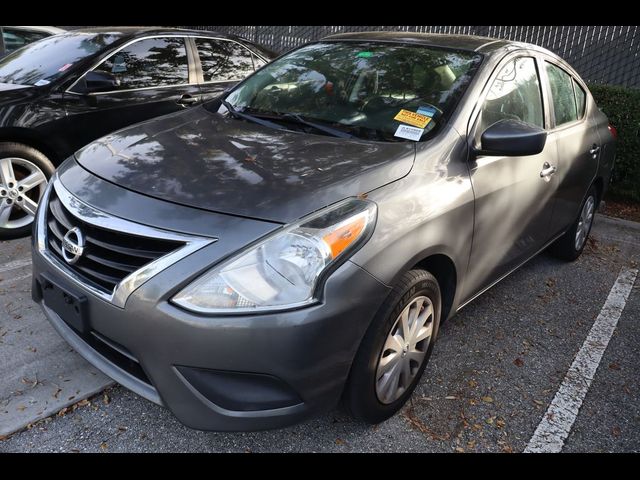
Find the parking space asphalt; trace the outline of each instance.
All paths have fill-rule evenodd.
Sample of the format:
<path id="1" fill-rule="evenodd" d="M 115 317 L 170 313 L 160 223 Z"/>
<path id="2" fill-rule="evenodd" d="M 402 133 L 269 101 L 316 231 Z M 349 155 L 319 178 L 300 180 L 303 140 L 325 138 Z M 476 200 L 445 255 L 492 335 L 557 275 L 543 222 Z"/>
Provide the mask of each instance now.
<path id="1" fill-rule="evenodd" d="M 39 419 L 48 417 L 94 393 L 101 391 L 113 382 L 75 353 L 46 320 L 39 308 L 31 299 L 31 267 L 29 238 L 10 242 L 0 242 L 0 437 L 16 431 Z"/>
<path id="2" fill-rule="evenodd" d="M 296 426 L 274 431 L 245 433 L 221 433 L 193 431 L 181 425 L 169 412 L 116 385 L 0 442 L 1 452 L 427 452 L 520 452 L 525 449 L 594 323 L 622 268 L 637 268 L 640 261 L 640 225 L 598 216 L 588 245 L 582 257 L 574 263 L 563 263 L 543 253 L 461 311 L 442 326 L 434 353 L 413 399 L 401 412 L 380 426 L 367 426 L 351 420 L 341 409 Z M 640 377 L 636 374 L 640 358 L 640 278 L 633 288 L 594 379 L 562 451 L 571 452 L 612 451 L 640 452 Z"/>

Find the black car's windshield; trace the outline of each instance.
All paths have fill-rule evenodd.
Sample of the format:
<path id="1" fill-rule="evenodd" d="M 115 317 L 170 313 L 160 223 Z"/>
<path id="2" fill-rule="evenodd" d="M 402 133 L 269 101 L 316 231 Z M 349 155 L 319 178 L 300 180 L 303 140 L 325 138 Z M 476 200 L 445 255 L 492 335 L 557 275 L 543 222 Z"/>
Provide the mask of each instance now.
<path id="1" fill-rule="evenodd" d="M 77 62 L 98 51 L 122 36 L 112 33 L 95 33 L 73 32 L 49 37 L 26 46 L 14 52 L 0 61 L 0 83 L 41 86 L 50 83 L 62 75 Z"/>
<path id="2" fill-rule="evenodd" d="M 250 77 L 227 96 L 226 101 L 234 110 L 251 116 L 298 124 L 302 128 L 313 122 L 341 129 L 356 137 L 387 141 L 425 140 L 441 121 L 446 119 L 465 90 L 480 64 L 482 56 L 478 54 L 424 46 L 370 42 L 320 42 L 303 47 L 271 63 Z M 322 133 L 316 128 L 314 133 Z"/>

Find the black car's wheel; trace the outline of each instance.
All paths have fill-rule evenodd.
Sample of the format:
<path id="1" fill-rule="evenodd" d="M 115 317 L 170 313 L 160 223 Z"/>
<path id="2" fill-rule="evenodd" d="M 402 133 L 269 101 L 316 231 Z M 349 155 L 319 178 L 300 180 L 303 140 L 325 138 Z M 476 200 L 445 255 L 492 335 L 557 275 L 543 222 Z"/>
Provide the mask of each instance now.
<path id="1" fill-rule="evenodd" d="M 44 193 L 49 179 L 52 175 L 55 168 L 48 158 L 37 150 L 22 144 L 10 142 L 0 142 L 0 239 L 20 238 L 29 235 L 39 201 Z"/>
<path id="2" fill-rule="evenodd" d="M 570 261 L 576 260 L 582 252 L 585 246 L 592 227 L 596 209 L 598 204 L 598 197 L 597 190 L 592 186 L 588 192 L 586 197 L 582 204 L 578 218 L 566 233 L 550 246 L 549 251 L 552 255 L 563 260 Z"/>
<path id="3" fill-rule="evenodd" d="M 367 332 L 355 358 L 345 390 L 344 401 L 346 408 L 358 419 L 371 423 L 380 423 L 395 414 L 409 398 L 420 379 L 430 356 L 439 326 L 441 310 L 441 295 L 438 283 L 433 275 L 424 270 L 412 270 L 405 274 L 386 299 Z"/>

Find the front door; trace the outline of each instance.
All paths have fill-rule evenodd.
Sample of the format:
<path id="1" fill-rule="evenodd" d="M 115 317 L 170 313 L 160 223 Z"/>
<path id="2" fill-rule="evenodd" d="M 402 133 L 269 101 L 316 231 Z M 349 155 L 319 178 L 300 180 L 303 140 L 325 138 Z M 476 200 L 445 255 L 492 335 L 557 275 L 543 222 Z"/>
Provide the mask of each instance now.
<path id="1" fill-rule="evenodd" d="M 466 284 L 466 292 L 469 296 L 489 286 L 515 268 L 542 248 L 549 239 L 550 222 L 557 182 L 552 170 L 556 165 L 556 145 L 548 140 L 543 151 L 537 155 L 517 157 L 495 156 L 478 156 L 470 160 L 470 171 L 475 199 L 475 211 L 473 243 Z M 490 82 L 490 86 L 477 118 L 470 131 L 478 148 L 481 135 L 489 126 L 502 119 L 515 119 L 543 128 L 546 124 L 543 96 L 536 60 L 533 56 L 509 57 L 503 62 Z"/>
<path id="2" fill-rule="evenodd" d="M 67 127 L 73 131 L 77 149 L 98 138 L 114 131 L 145 120 L 184 109 L 200 102 L 201 94 L 194 75 L 190 73 L 185 37 L 155 37 L 138 40 L 113 54 L 92 70 L 98 73 L 104 73 L 114 76 L 118 84 L 108 91 L 82 93 L 83 87 L 77 88 L 78 92 L 66 92 L 64 97 L 67 113 Z M 81 86 L 84 78 L 75 84 Z"/>

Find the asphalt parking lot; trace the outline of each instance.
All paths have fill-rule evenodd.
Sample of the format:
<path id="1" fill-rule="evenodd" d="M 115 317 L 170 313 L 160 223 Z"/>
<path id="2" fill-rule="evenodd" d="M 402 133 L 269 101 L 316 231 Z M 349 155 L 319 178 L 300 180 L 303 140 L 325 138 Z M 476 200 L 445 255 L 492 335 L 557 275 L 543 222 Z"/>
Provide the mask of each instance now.
<path id="1" fill-rule="evenodd" d="M 57 349 L 52 361 L 41 368 L 58 369 L 46 378 L 21 378 L 22 371 L 10 377 L 15 384 L 0 389 L 0 422 L 21 407 L 27 412 L 31 389 L 64 398 L 69 407 L 52 411 L 53 415 L 36 422 L 37 415 L 46 416 L 46 411 L 57 408 L 55 402 L 45 409 L 41 401 L 33 412 L 34 423 L 0 441 L 0 452 L 523 452 L 543 418 L 554 415 L 550 406 L 595 323 L 599 320 L 621 271 L 637 271 L 640 255 L 640 225 L 598 216 L 588 245 L 581 259 L 569 265 L 542 254 L 443 324 L 433 357 L 411 402 L 396 416 L 379 426 L 366 426 L 353 421 L 339 409 L 303 424 L 281 430 L 250 433 L 218 433 L 194 431 L 182 426 L 169 412 L 115 385 L 101 391 L 109 381 L 67 350 L 29 299 L 29 265 L 17 263 L 28 256 L 28 240 L 0 243 L 2 264 L 19 266 L 0 274 L 0 358 L 12 349 L 36 348 L 30 357 L 36 366 L 40 356 Z M 640 375 L 636 372 L 640 361 L 640 279 L 635 280 L 602 358 L 579 411 L 563 443 L 562 452 L 640 452 Z M 74 395 L 72 388 L 60 393 L 49 378 L 57 375 L 71 385 L 80 375 L 83 394 Z M 29 335 L 39 340 L 29 343 Z M 95 385 L 95 392 L 85 385 Z"/>

